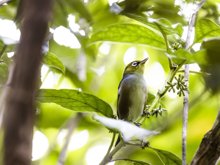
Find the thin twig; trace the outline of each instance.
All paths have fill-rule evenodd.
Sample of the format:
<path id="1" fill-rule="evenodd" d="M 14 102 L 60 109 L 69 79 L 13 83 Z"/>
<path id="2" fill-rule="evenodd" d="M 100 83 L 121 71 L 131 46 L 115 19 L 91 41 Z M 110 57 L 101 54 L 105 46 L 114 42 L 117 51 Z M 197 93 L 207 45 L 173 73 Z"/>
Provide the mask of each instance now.
<path id="1" fill-rule="evenodd" d="M 107 154 L 99 165 L 105 165 L 109 162 L 110 162 L 112 158 L 125 144 L 123 140 L 120 140 L 120 141 L 112 151 L 108 154 Z"/>
<path id="2" fill-rule="evenodd" d="M 60 154 L 59 157 L 57 165 L 64 165 L 65 163 L 66 155 L 67 151 L 71 138 L 73 132 L 76 127 L 77 127 L 78 123 L 82 117 L 82 115 L 83 114 L 79 113 L 76 115 L 77 116 L 73 118 L 69 121 L 68 126 L 68 130 L 65 141 L 64 145 Z"/>
<path id="3" fill-rule="evenodd" d="M 184 75 L 184 79 L 186 83 L 187 90 L 185 91 L 184 92 L 183 110 L 183 120 L 182 137 L 182 165 L 186 165 L 186 154 L 187 132 L 188 117 L 189 103 L 189 93 L 188 89 L 189 85 L 189 66 L 187 63 L 185 66 Z M 185 49 L 189 49 L 191 43 L 194 39 L 193 36 L 194 30 L 193 30 L 195 25 L 196 19 L 197 14 L 199 10 L 205 2 L 205 0 L 202 0 L 197 6 L 196 10 L 193 12 L 191 18 L 190 18 L 188 27 L 187 36 L 185 43 Z"/>
<path id="4" fill-rule="evenodd" d="M 187 133 L 188 116 L 189 102 L 189 94 L 188 90 L 189 82 L 189 65 L 187 64 L 185 65 L 185 69 L 184 78 L 186 83 L 187 91 L 184 91 L 184 95 L 183 108 L 183 119 L 182 136 L 182 165 L 186 165 L 186 153 Z"/>
<path id="5" fill-rule="evenodd" d="M 113 135 L 110 145 L 106 154 L 104 157 L 104 158 L 107 157 L 107 154 L 108 156 L 114 144 L 116 133 L 114 131 Z"/>

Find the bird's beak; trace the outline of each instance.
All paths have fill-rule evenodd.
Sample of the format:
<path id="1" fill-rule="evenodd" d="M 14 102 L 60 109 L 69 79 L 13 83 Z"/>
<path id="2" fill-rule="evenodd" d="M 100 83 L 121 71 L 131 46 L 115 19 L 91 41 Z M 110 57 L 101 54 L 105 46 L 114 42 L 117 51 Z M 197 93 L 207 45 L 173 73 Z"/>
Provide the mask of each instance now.
<path id="1" fill-rule="evenodd" d="M 142 65 L 146 63 L 146 62 L 149 58 L 148 57 L 144 59 L 140 62 L 141 65 L 142 63 Z"/>

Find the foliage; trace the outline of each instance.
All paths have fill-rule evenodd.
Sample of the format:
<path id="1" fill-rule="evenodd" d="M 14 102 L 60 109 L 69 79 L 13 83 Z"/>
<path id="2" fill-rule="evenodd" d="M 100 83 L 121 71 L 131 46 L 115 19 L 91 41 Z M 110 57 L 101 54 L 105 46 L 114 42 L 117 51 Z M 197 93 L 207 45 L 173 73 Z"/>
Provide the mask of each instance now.
<path id="1" fill-rule="evenodd" d="M 88 2 L 79 0 L 71 1 L 56 0 L 54 5 L 53 18 L 50 25 L 50 33 L 47 39 L 48 45 L 48 51 L 44 52 L 44 57 L 41 74 L 41 85 L 37 99 L 38 107 L 36 130 L 40 130 L 47 137 L 50 147 L 44 157 L 33 161 L 33 165 L 56 164 L 64 147 L 60 144 L 59 137 L 63 140 L 67 135 L 61 133 L 70 131 L 68 122 L 79 113 L 83 113 L 83 116 L 77 124 L 78 126 L 74 131 L 74 135 L 81 131 L 89 131 L 87 142 L 77 149 L 68 149 L 68 153 L 65 158 L 65 164 L 93 164 L 90 153 L 94 153 L 98 164 L 104 157 L 106 152 L 113 153 L 105 149 L 93 148 L 102 145 L 109 145 L 111 137 L 116 132 L 109 132 L 103 125 L 92 119 L 93 113 L 99 113 L 106 117 L 114 118 L 117 96 L 117 88 L 121 78 L 124 66 L 123 61 L 134 59 L 141 59 L 146 56 L 151 57 L 146 67 L 145 74 L 148 84 L 149 95 L 146 107 L 149 114 L 141 118 L 142 127 L 148 130 L 156 130 L 161 133 L 150 139 L 150 144 L 145 149 L 137 148 L 119 152 L 115 161 L 117 165 L 130 162 L 134 164 L 150 164 L 165 165 L 181 164 L 181 114 L 184 91 L 190 90 L 190 105 L 187 153 L 187 162 L 191 161 L 203 136 L 211 127 L 217 113 L 217 100 L 219 89 L 220 77 L 219 73 L 220 67 L 219 56 L 220 34 L 218 1 L 211 0 L 205 3 L 198 14 L 195 29 L 195 37 L 188 49 L 185 49 L 185 29 L 188 25 L 188 20 L 177 12 L 183 10 L 183 6 L 175 6 L 173 1 L 126 0 L 110 5 L 107 0 L 89 0 Z M 1 87 L 5 83 L 9 66 L 13 58 L 7 54 L 16 50 L 16 45 L 6 45 L 0 31 L 0 81 Z M 0 18 L 14 20 L 18 3 L 12 0 L 9 4 L 0 6 Z M 69 32 L 70 39 L 64 38 L 65 42 L 59 42 L 55 36 L 56 27 L 64 26 Z M 185 83 L 183 73 L 185 63 L 200 68 L 196 70 L 190 69 L 189 90 Z M 112 144 L 110 148 L 116 149 Z M 58 39 L 63 38 L 64 33 Z M 68 141 L 70 147 L 72 141 Z M 78 41 L 80 47 L 76 46 Z"/>

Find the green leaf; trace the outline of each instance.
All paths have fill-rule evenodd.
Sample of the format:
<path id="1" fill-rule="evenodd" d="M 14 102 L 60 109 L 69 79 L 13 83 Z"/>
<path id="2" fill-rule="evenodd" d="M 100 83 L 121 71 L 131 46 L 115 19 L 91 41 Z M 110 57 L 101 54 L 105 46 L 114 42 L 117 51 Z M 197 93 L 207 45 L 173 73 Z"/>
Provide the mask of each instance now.
<path id="1" fill-rule="evenodd" d="M 178 58 L 179 60 L 180 58 L 180 61 L 186 60 L 186 63 L 193 63 L 194 62 L 193 57 L 193 55 L 188 51 L 184 49 L 178 49 L 175 53 L 175 54 Z"/>
<path id="2" fill-rule="evenodd" d="M 155 95 L 149 92 L 147 98 L 147 103 L 146 101 L 147 105 L 151 105 L 155 98 Z"/>
<path id="3" fill-rule="evenodd" d="M 166 56 L 170 58 L 170 60 L 171 58 L 173 62 L 177 64 L 182 64 L 183 62 L 186 63 L 190 63 L 194 62 L 190 60 L 192 60 L 192 54 L 189 52 L 183 49 L 178 49 L 178 50 L 172 53 L 166 53 Z"/>
<path id="4" fill-rule="evenodd" d="M 203 65 L 207 63 L 206 56 L 206 51 L 203 49 L 202 49 L 198 51 L 194 53 L 193 52 L 193 56 L 195 61 L 196 62 L 201 65 Z"/>
<path id="5" fill-rule="evenodd" d="M 192 53 L 184 49 L 179 49 L 173 53 L 169 54 L 168 53 L 166 54 L 174 63 L 179 64 L 183 63 L 183 62 L 187 64 L 195 63 L 202 64 L 206 63 L 205 58 L 205 52 L 204 50 L 200 50 L 196 52 Z"/>
<path id="6" fill-rule="evenodd" d="M 207 58 L 206 60 L 208 61 L 210 65 L 220 65 L 220 60 L 219 56 L 220 52 L 220 38 L 217 38 L 213 39 L 207 40 L 202 43 L 202 49 L 203 47 L 206 51 L 206 58 Z"/>
<path id="7" fill-rule="evenodd" d="M 46 55 L 45 55 L 43 60 L 44 64 L 45 64 L 52 68 L 57 69 L 63 73 L 65 73 L 65 67 L 61 61 L 60 61 L 56 55 L 50 52 Z"/>
<path id="8" fill-rule="evenodd" d="M 116 165 L 120 165 L 118 164 L 123 165 L 123 164 L 130 165 L 128 164 L 135 165 L 150 165 L 150 164 L 143 161 L 128 159 L 118 159 L 120 160 L 115 160 L 116 164 Z"/>
<path id="9" fill-rule="evenodd" d="M 202 70 L 203 70 L 211 75 L 207 76 L 203 77 L 205 78 L 206 85 L 207 87 L 212 89 L 212 91 L 214 94 L 220 91 L 220 85 L 219 87 L 220 81 L 220 60 L 219 56 L 220 52 L 219 45 L 220 47 L 220 38 L 214 38 L 216 39 L 211 39 L 203 42 L 202 44 L 202 48 L 206 50 L 205 51 L 206 58 L 205 58 L 207 62 L 205 65 L 201 65 Z"/>
<path id="10" fill-rule="evenodd" d="M 162 18 L 160 19 L 156 19 L 150 22 L 146 17 L 142 15 L 133 14 L 129 13 L 126 13 L 125 15 L 130 18 L 131 18 L 148 26 L 152 28 L 161 32 L 161 33 L 170 34 L 178 33 L 179 32 L 179 28 L 178 31 L 176 31 L 172 28 L 171 27 L 172 24 L 166 19 Z"/>
<path id="11" fill-rule="evenodd" d="M 8 65 L 5 63 L 0 61 L 0 84 L 4 83 L 6 81 L 8 70 Z"/>
<path id="12" fill-rule="evenodd" d="M 86 9 L 85 3 L 80 0 L 76 0 L 72 1 L 66 1 L 68 4 L 69 5 L 76 11 L 85 19 L 89 22 L 92 20 L 92 17 L 90 13 L 87 8 Z"/>
<path id="13" fill-rule="evenodd" d="M 177 157 L 177 156 L 172 153 L 167 151 L 154 148 L 151 148 L 152 150 L 156 152 L 158 156 L 163 163 L 165 165 L 180 165 L 182 164 L 181 159 Z"/>
<path id="14" fill-rule="evenodd" d="M 84 93 L 77 90 L 63 89 L 59 90 L 49 89 L 42 89 L 39 91 L 40 95 L 38 96 L 38 100 L 42 103 L 54 103 L 58 104 L 63 107 L 74 111 L 85 112 L 97 112 L 102 114 L 108 117 L 113 117 L 113 112 L 111 106 L 107 103 L 97 97 L 93 95 Z"/>
<path id="15" fill-rule="evenodd" d="M 198 21 L 195 29 L 196 32 L 195 37 L 195 42 L 199 42 L 203 40 L 208 38 L 219 37 L 220 35 L 220 26 L 208 19 L 202 19 Z"/>
<path id="16" fill-rule="evenodd" d="M 53 22 L 53 27 L 54 25 L 58 26 L 62 25 L 64 26 L 68 26 L 68 19 L 65 19 L 70 15 L 68 14 L 73 14 L 77 17 L 83 18 L 89 22 L 92 20 L 92 17 L 90 13 L 85 5 L 81 0 L 68 1 L 56 0 L 54 6 L 54 18 L 56 18 Z"/>
<path id="17" fill-rule="evenodd" d="M 142 44 L 159 49 L 164 50 L 166 49 L 165 43 L 161 35 L 143 26 L 134 24 L 115 24 L 103 29 L 103 30 L 96 32 L 91 36 L 91 38 L 90 42 L 107 41 L 117 42 L 121 42 L 137 44 Z"/>

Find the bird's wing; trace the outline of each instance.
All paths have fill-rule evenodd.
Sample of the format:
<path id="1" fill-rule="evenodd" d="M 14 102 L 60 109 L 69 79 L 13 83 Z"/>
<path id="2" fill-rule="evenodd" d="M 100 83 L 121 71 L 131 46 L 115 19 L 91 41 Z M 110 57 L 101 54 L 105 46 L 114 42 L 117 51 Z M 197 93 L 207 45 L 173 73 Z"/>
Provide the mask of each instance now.
<path id="1" fill-rule="evenodd" d="M 131 97 L 130 98 L 130 93 L 131 83 L 130 85 L 127 81 L 126 82 L 124 78 L 120 83 L 119 86 L 118 91 L 117 108 L 117 114 L 119 118 L 119 119 L 123 119 L 126 120 L 128 116 L 130 103 L 131 103 L 130 99 Z"/>

